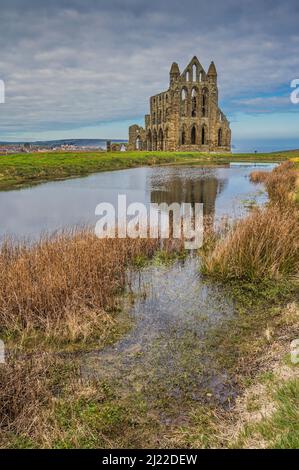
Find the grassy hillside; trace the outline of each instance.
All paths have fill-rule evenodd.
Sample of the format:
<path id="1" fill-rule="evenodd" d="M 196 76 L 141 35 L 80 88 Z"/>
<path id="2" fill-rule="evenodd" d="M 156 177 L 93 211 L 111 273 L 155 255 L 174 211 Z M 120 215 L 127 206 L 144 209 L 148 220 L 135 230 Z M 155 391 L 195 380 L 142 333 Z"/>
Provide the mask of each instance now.
<path id="1" fill-rule="evenodd" d="M 0 156 L 0 189 L 10 189 L 52 180 L 83 176 L 96 172 L 136 167 L 141 166 L 165 164 L 224 164 L 232 160 L 253 161 L 280 161 L 291 157 L 290 152 L 285 153 L 265 154 L 230 154 L 224 155 L 183 152 L 138 152 L 116 153 L 97 152 L 83 153 L 70 153 L 53 152 L 49 153 L 20 154 L 4 156 Z"/>

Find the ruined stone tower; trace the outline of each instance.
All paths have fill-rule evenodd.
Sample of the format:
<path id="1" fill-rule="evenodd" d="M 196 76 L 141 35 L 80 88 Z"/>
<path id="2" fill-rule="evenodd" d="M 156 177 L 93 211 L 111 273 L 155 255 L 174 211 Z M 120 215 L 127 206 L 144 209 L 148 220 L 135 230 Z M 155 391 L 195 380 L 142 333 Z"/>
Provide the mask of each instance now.
<path id="1" fill-rule="evenodd" d="M 150 114 L 145 116 L 145 129 L 137 125 L 129 127 L 129 150 L 168 151 L 178 151 L 227 152 L 231 151 L 231 133 L 228 120 L 218 106 L 217 72 L 213 61 L 206 74 L 197 57 L 194 57 L 181 74 L 178 64 L 174 62 L 170 70 L 170 84 L 168 90 L 150 98 Z"/>

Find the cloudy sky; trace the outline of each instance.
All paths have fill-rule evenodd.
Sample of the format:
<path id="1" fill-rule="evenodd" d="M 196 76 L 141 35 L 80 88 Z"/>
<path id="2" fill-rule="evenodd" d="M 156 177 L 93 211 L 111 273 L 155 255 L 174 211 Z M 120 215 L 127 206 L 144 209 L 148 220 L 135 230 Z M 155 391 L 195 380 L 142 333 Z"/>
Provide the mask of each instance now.
<path id="1" fill-rule="evenodd" d="M 167 88 L 170 64 L 176 60 L 182 69 L 195 54 L 206 69 L 213 59 L 218 71 L 221 107 L 231 121 L 234 143 L 237 149 L 250 149 L 299 147 L 299 106 L 290 102 L 291 81 L 299 77 L 299 0 L 183 0 L 0 0 L 0 80 L 4 81 L 6 89 L 6 103 L 0 105 L 0 140 L 27 140 L 69 138 L 127 138 L 127 126 L 134 122 L 141 123 L 148 108 L 148 97 Z"/>

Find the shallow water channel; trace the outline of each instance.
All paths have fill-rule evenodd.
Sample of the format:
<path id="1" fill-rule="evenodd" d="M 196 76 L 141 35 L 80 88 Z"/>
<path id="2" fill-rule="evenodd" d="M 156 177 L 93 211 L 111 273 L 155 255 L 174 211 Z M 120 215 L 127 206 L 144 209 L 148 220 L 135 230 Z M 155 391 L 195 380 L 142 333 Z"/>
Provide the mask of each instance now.
<path id="1" fill-rule="evenodd" d="M 234 314 L 233 302 L 219 286 L 202 278 L 200 271 L 200 258 L 191 252 L 187 259 L 166 264 L 154 262 L 139 271 L 128 273 L 127 293 L 134 299 L 126 305 L 128 313 L 133 320 L 133 326 L 129 333 L 114 345 L 102 351 L 89 353 L 83 358 L 82 367 L 84 374 L 91 375 L 113 384 L 120 396 L 141 396 L 155 407 L 159 404 L 159 420 L 165 424 L 184 423 L 189 403 L 216 403 L 224 407 L 228 407 L 237 393 L 233 377 L 229 376 L 225 370 L 216 367 L 206 345 L 207 338 L 213 331 Z M 206 214 L 213 215 L 216 220 L 224 216 L 235 218 L 244 216 L 252 203 L 264 204 L 267 198 L 261 186 L 251 184 L 248 177 L 253 167 L 234 164 L 228 168 L 174 168 L 151 171 L 151 200 L 162 202 L 204 202 Z M 265 165 L 265 169 L 272 169 L 273 165 Z"/>
<path id="2" fill-rule="evenodd" d="M 149 401 L 164 403 L 159 418 L 167 423 L 169 419 L 169 413 L 163 411 L 171 401 L 173 407 L 183 408 L 182 403 L 214 401 L 227 407 L 236 392 L 232 379 L 225 371 L 214 368 L 212 360 L 204 346 L 210 332 L 234 314 L 233 304 L 220 287 L 201 278 L 200 271 L 200 258 L 191 253 L 185 260 L 173 262 L 165 265 L 153 262 L 139 271 L 128 273 L 127 292 L 124 302 L 124 307 L 133 324 L 129 332 L 115 344 L 103 350 L 85 354 L 82 358 L 82 373 L 113 383 L 119 395 L 142 394 Z M 179 166 L 140 168 L 95 174 L 87 177 L 59 182 L 53 182 L 25 189 L 0 193 L 1 237 L 8 234 L 18 238 L 36 239 L 45 231 L 49 232 L 80 224 L 95 224 L 96 218 L 94 212 L 96 205 L 101 202 L 110 202 L 116 204 L 118 194 L 126 194 L 128 202 L 158 203 L 189 202 L 200 202 L 204 204 L 204 213 L 218 219 L 224 216 L 235 218 L 244 216 L 252 203 L 264 204 L 267 198 L 262 186 L 250 184 L 249 175 L 256 165 L 235 162 L 231 165 L 211 167 L 191 167 Z M 263 164 L 263 170 L 271 170 L 275 164 Z M 183 419 L 179 411 L 173 419 Z"/>

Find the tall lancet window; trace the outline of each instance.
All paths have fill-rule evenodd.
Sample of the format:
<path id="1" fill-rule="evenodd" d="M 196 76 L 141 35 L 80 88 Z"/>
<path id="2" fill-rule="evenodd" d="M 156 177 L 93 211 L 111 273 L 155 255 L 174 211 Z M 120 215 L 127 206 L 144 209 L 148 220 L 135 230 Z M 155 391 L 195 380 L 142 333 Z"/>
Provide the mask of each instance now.
<path id="1" fill-rule="evenodd" d="M 183 117 L 187 116 L 187 109 L 188 93 L 186 88 L 182 88 L 181 93 L 181 116 Z"/>
<path id="2" fill-rule="evenodd" d="M 196 128 L 194 125 L 191 130 L 191 144 L 194 145 L 196 144 Z"/>
<path id="3" fill-rule="evenodd" d="M 208 91 L 205 87 L 203 90 L 202 97 L 202 115 L 203 117 L 207 117 L 208 115 Z"/>
<path id="4" fill-rule="evenodd" d="M 192 81 L 195 82 L 197 81 L 197 65 L 193 64 L 192 69 Z"/>
<path id="5" fill-rule="evenodd" d="M 192 117 L 196 117 L 197 115 L 197 92 L 196 88 L 194 88 L 192 89 L 191 102 L 191 115 Z"/>
<path id="6" fill-rule="evenodd" d="M 218 133 L 218 145 L 219 147 L 222 146 L 222 130 L 223 129 L 219 128 Z"/>

